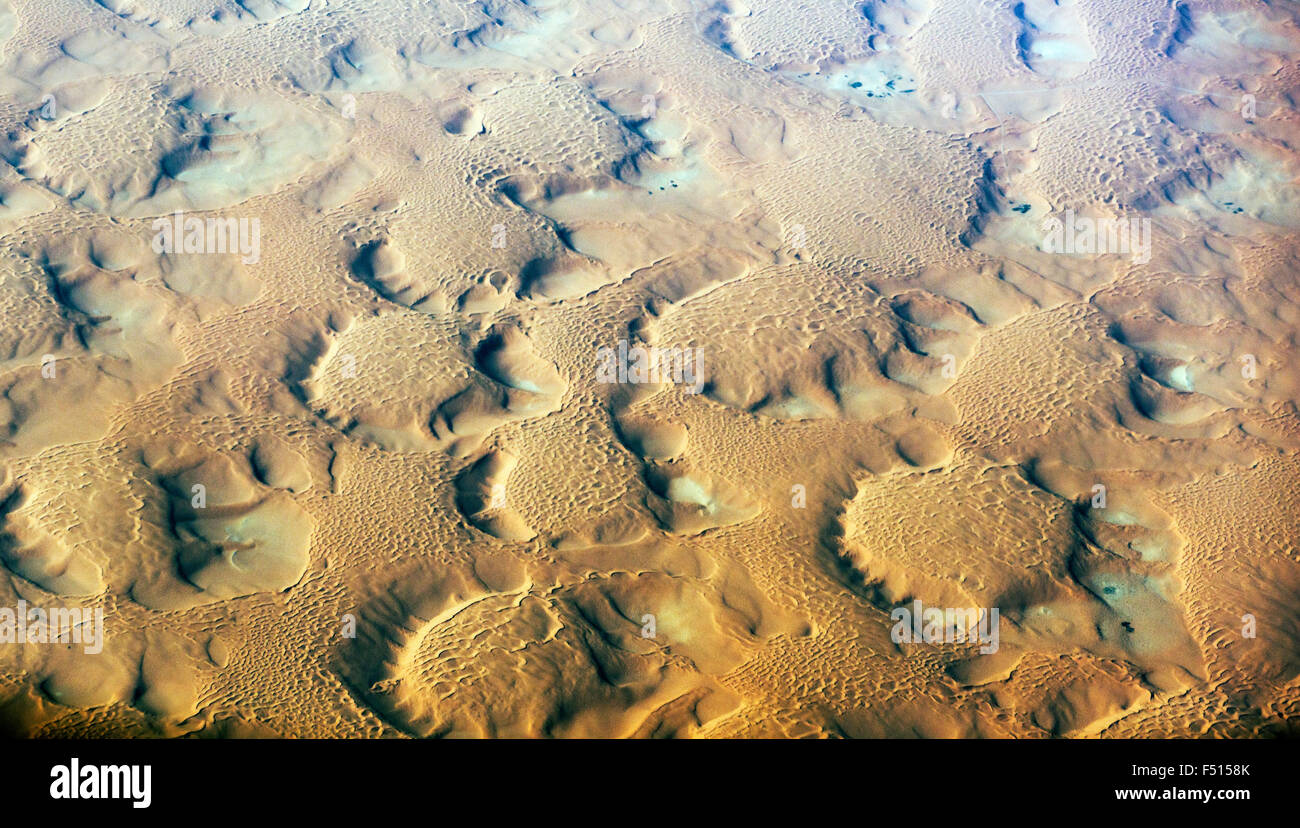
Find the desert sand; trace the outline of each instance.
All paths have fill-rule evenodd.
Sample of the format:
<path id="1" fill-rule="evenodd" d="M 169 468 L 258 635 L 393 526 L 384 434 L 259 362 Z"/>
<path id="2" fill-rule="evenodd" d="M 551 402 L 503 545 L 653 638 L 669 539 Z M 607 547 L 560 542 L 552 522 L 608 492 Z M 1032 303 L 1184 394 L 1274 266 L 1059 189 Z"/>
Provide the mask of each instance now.
<path id="1" fill-rule="evenodd" d="M 19 640 L 0 609 L 0 733 L 28 737 L 1246 737 L 1295 735 L 1300 727 L 1300 369 L 1300 6 L 1253 0 L 420 0 L 0 0 L 0 608 L 102 610 L 102 642 Z M 945 619 L 939 633 L 898 619 L 923 608 L 997 610 L 993 629 Z"/>

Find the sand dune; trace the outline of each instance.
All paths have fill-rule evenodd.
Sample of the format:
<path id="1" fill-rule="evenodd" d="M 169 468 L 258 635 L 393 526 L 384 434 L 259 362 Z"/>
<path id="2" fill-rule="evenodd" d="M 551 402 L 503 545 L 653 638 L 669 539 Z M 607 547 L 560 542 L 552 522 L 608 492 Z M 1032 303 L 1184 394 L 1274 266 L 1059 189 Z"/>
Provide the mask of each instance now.
<path id="1" fill-rule="evenodd" d="M 0 732 L 22 736 L 1079 738 L 1295 735 L 1300 711 L 1298 324 L 1300 320 L 1300 18 L 1292 4 L 1244 0 L 1000 0 L 981 4 L 912 0 L 562 0 L 0 0 L 0 582 L 0 604 L 104 611 L 103 651 L 0 639 Z M 996 608 L 996 640 L 971 636 Z"/>

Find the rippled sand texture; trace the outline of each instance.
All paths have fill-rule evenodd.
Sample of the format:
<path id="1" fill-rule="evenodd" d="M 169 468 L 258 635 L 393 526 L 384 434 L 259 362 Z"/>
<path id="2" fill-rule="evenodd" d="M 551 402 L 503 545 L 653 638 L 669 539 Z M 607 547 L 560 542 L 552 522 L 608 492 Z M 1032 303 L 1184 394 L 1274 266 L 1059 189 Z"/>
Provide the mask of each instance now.
<path id="1" fill-rule="evenodd" d="M 34 736 L 279 736 L 1118 737 L 1295 735 L 1300 727 L 1300 492 L 1297 331 L 1300 314 L 1300 10 L 1292 3 L 1142 0 L 719 0 L 0 0 L 0 606 L 103 608 L 106 647 L 0 643 L 0 732 Z M 892 608 L 923 605 L 1000 610 L 1000 646 L 894 642 Z M 1149 255 L 1050 248 L 1043 221 L 1067 215 L 1149 219 Z M 155 219 L 177 216 L 256 226 L 258 249 L 155 247 Z M 605 383 L 600 360 L 619 344 L 677 350 L 701 376 Z"/>

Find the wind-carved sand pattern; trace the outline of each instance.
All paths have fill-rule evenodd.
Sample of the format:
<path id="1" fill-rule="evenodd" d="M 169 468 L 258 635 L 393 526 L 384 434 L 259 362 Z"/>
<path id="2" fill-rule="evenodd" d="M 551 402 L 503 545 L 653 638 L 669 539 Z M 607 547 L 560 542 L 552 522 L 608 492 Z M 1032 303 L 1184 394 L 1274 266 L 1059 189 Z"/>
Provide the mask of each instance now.
<path id="1" fill-rule="evenodd" d="M 1242 737 L 1295 735 L 1300 717 L 1300 378 L 1296 329 L 1300 319 L 1300 19 L 1292 3 L 1086 0 L 560 1 L 0 0 L 0 602 L 104 612 L 100 651 L 0 641 L 0 732 L 15 736 L 550 737 Z M 970 611 L 902 626 L 897 615 L 918 608 Z M 973 640 L 982 611 L 997 610 L 996 639 Z"/>

